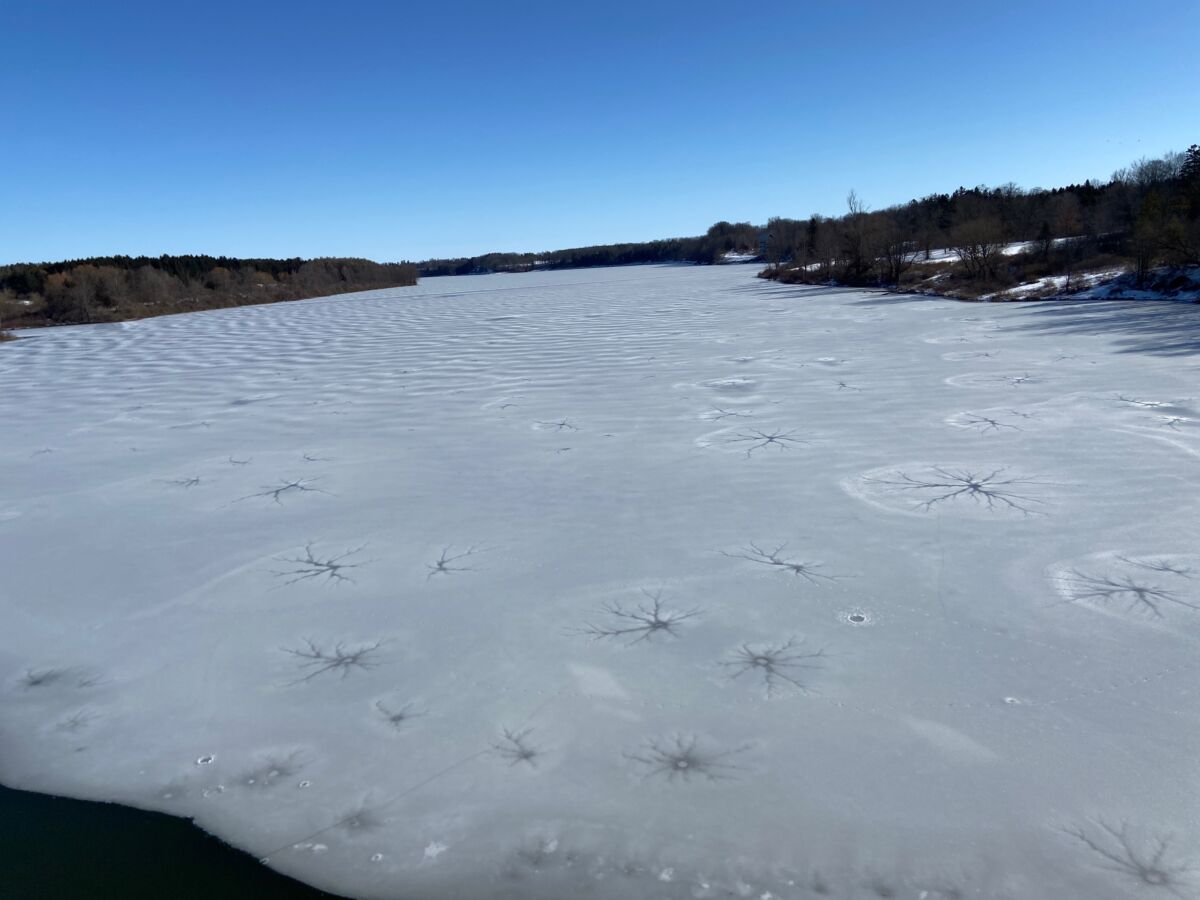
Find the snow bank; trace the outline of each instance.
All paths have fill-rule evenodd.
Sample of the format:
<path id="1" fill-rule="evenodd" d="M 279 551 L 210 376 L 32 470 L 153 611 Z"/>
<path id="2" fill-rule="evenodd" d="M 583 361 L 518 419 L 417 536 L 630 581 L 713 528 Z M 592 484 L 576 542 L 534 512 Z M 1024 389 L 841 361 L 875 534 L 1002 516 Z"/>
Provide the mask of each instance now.
<path id="1" fill-rule="evenodd" d="M 1090 285 L 1076 296 L 1088 298 L 1111 299 L 1159 300 L 1166 299 L 1200 301 L 1200 267 L 1162 268 L 1151 271 L 1142 285 L 1138 285 L 1136 278 L 1132 273 L 1109 279 L 1100 279 L 1097 283 Z"/>
<path id="2" fill-rule="evenodd" d="M 732 251 L 722 254 L 721 262 L 731 264 L 740 263 L 749 263 L 762 259 L 758 254 Z"/>
<path id="3" fill-rule="evenodd" d="M 1136 276 L 1121 269 L 1109 269 L 1098 271 L 1076 273 L 1069 278 L 1065 275 L 1051 276 L 1018 285 L 1000 292 L 982 295 L 978 299 L 986 301 L 997 300 L 1049 299 L 1053 298 L 1160 301 L 1169 300 L 1200 301 L 1200 267 L 1184 268 L 1162 268 L 1151 271 L 1140 286 L 1137 282 Z"/>

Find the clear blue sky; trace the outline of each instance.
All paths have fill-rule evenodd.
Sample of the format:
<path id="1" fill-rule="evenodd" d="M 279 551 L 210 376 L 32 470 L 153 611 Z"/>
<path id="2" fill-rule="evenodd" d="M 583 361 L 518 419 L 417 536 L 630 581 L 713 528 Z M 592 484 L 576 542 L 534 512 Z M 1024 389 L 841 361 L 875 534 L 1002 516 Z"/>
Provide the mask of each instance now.
<path id="1" fill-rule="evenodd" d="M 551 248 L 702 233 L 712 222 L 840 212 L 852 186 L 873 209 L 960 185 L 1014 181 L 1029 188 L 1104 177 L 1131 160 L 1200 142 L 1200 4 L 1197 0 L 974 2 L 551 2 L 249 2 L 3 0 L 0 4 L 0 89 L 8 124 L 0 141 L 0 263 L 111 254 L 203 252 L 241 256 L 350 255 L 389 260 Z"/>

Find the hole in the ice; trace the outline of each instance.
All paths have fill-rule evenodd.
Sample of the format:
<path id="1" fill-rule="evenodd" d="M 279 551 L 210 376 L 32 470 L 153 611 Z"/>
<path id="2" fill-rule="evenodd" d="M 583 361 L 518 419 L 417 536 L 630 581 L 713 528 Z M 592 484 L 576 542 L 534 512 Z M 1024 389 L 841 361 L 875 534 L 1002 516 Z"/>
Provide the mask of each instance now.
<path id="1" fill-rule="evenodd" d="M 196 760 L 196 765 L 206 765 L 210 764 L 215 761 L 215 756 L 211 754 L 207 754 L 200 757 Z"/>
<path id="2" fill-rule="evenodd" d="M 1004 696 L 1004 702 L 1009 705 L 1022 705 L 1023 701 L 1019 698 L 1014 696 Z"/>
<path id="3" fill-rule="evenodd" d="M 384 856 L 382 853 L 374 853 L 370 858 L 372 862 L 379 862 L 383 860 Z"/>
<path id="4" fill-rule="evenodd" d="M 874 616 L 869 612 L 862 610 L 852 610 L 841 615 L 841 619 L 848 624 L 859 627 L 874 624 Z"/>
<path id="5" fill-rule="evenodd" d="M 298 783 L 298 788 L 307 788 L 311 785 L 311 781 L 307 780 L 303 780 Z"/>

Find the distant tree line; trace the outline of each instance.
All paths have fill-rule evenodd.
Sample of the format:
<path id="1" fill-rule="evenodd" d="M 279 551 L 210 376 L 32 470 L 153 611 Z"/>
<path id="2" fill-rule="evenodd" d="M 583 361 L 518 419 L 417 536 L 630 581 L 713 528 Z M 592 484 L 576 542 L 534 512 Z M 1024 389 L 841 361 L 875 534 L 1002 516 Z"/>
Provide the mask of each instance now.
<path id="1" fill-rule="evenodd" d="M 167 256 L 155 257 L 112 256 L 48 263 L 0 266 L 0 313 L 3 325 L 72 324 L 122 320 L 161 314 L 295 299 L 385 287 L 417 284 L 417 267 L 409 263 L 380 263 L 356 258 L 282 259 L 243 259 L 199 255 Z"/>
<path id="2" fill-rule="evenodd" d="M 428 276 L 672 262 L 715 263 L 730 253 L 761 254 L 770 266 L 761 275 L 782 280 L 924 288 L 932 277 L 939 279 L 938 289 L 975 295 L 1050 275 L 1070 281 L 1074 273 L 1101 268 L 1128 269 L 1140 284 L 1157 265 L 1200 265 L 1200 144 L 1188 150 L 1140 160 L 1115 172 L 1105 184 L 1088 181 L 1059 188 L 1025 190 L 1015 185 L 963 188 L 871 212 L 853 190 L 841 217 L 771 218 L 765 226 L 720 221 L 701 236 L 564 249 L 539 253 L 491 253 L 468 258 L 434 259 L 419 263 L 378 263 L 363 259 L 244 259 L 198 255 L 147 257 L 112 256 L 48 263 L 0 266 L 0 325 L 87 323 L 415 284 L 419 275 Z M 1023 242 L 1020 253 L 1011 253 L 1011 243 Z"/>
<path id="3" fill-rule="evenodd" d="M 671 262 L 687 262 L 706 264 L 718 262 L 727 252 L 758 253 L 761 229 L 748 223 L 732 223 L 723 221 L 715 224 L 702 236 L 573 248 L 539 253 L 492 253 L 466 258 L 428 260 L 418 264 L 420 276 L 461 275 L 505 271 L 509 272 Z"/>
<path id="4" fill-rule="evenodd" d="M 770 267 L 763 275 L 787 281 L 833 281 L 854 285 L 902 285 L 910 269 L 934 258 L 936 249 L 953 250 L 954 266 L 941 277 L 974 284 L 976 289 L 1001 288 L 1027 278 L 1053 274 L 1068 277 L 1084 268 L 1111 267 L 1130 269 L 1140 284 L 1156 265 L 1200 265 L 1200 146 L 1194 144 L 1187 151 L 1139 161 L 1117 171 L 1103 185 L 1091 181 L 1059 188 L 1024 190 L 1011 183 L 996 187 L 961 188 L 950 194 L 934 194 L 879 211 L 869 211 L 853 191 L 848 197 L 847 212 L 842 217 L 772 218 L 765 227 L 764 255 Z M 1026 243 L 1019 254 L 1005 249 L 1016 242 Z"/>
<path id="5" fill-rule="evenodd" d="M 976 294 L 1048 275 L 1066 275 L 1099 267 L 1132 270 L 1140 283 L 1156 265 L 1200 265 L 1200 147 L 1194 145 L 1186 151 L 1138 161 L 1118 171 L 1105 183 L 1089 181 L 1058 188 L 1025 190 L 1011 182 L 997 187 L 961 187 L 952 193 L 935 194 L 873 212 L 851 191 L 846 214 L 835 218 L 815 214 L 806 219 L 772 218 L 764 226 L 721 221 L 701 236 L 576 248 L 537 253 L 493 253 L 467 258 L 429 260 L 418 264 L 423 276 L 671 262 L 714 263 L 730 252 L 761 254 L 770 265 L 764 276 L 789 281 L 833 281 L 853 285 L 904 285 L 929 275 L 912 271 L 916 265 L 948 256 L 934 251 L 952 250 L 953 264 L 944 265 L 942 286 Z M 1023 253 L 1005 252 L 1015 242 L 1028 243 Z"/>

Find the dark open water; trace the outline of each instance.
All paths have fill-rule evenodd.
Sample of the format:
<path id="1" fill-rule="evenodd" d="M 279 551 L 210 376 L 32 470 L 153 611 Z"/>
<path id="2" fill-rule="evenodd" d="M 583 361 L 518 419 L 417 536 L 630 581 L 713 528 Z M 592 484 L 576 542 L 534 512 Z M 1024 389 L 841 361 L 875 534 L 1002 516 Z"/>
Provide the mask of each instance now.
<path id="1" fill-rule="evenodd" d="M 315 900 L 334 897 L 273 872 L 250 856 L 212 837 L 184 819 L 115 805 L 66 799 L 0 787 L 0 897 L 4 900 L 242 900 Z"/>

